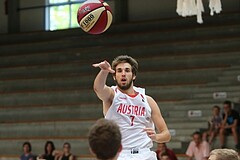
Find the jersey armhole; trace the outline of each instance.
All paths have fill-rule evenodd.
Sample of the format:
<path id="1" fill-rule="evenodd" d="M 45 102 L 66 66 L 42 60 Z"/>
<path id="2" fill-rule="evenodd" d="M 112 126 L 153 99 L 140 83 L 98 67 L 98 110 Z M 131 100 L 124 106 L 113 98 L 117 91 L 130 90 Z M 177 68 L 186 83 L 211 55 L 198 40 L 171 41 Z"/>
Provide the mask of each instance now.
<path id="1" fill-rule="evenodd" d="M 112 106 L 112 105 L 115 100 L 117 91 L 118 91 L 116 86 L 111 86 L 110 88 L 112 89 L 114 94 L 113 97 L 112 101 L 109 107 L 106 112 L 105 114 L 103 111 L 104 117 L 106 117 L 109 111 Z M 103 104 L 104 106 L 104 103 Z"/>

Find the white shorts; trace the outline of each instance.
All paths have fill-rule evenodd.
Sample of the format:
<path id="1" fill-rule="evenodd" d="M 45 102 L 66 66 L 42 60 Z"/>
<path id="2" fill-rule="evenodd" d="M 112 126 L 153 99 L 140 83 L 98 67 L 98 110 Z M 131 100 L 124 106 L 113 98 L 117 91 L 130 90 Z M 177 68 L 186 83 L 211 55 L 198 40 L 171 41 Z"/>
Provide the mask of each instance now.
<path id="1" fill-rule="evenodd" d="M 156 153 L 152 151 L 148 148 L 144 148 L 146 149 L 138 149 L 126 150 L 122 150 L 117 160 L 157 160 L 157 158 Z"/>

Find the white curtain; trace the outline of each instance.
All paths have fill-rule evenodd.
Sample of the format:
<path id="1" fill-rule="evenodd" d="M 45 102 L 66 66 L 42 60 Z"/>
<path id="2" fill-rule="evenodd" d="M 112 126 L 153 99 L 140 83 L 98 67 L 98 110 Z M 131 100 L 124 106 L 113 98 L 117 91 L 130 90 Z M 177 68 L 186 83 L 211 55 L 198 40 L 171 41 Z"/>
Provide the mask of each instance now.
<path id="1" fill-rule="evenodd" d="M 190 16 L 197 16 L 197 22 L 201 24 L 202 22 L 203 24 L 202 13 L 203 11 L 204 13 L 204 7 L 202 1 L 203 0 L 177 0 L 177 7 L 176 11 L 178 14 L 179 15 L 183 17 Z M 209 0 L 210 15 L 214 15 L 214 13 L 220 13 L 222 9 L 221 2 L 220 0 Z"/>
<path id="2" fill-rule="evenodd" d="M 210 0 L 209 5 L 210 11 L 210 15 L 212 15 L 213 17 L 214 13 L 214 12 L 218 14 L 222 11 L 222 7 L 221 2 L 220 0 Z"/>

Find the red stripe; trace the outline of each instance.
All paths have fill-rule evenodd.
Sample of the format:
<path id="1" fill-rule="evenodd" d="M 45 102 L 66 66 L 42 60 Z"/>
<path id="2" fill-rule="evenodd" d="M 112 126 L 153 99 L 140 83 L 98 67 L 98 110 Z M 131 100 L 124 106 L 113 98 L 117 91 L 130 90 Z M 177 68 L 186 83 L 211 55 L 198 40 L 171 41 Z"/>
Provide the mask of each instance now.
<path id="1" fill-rule="evenodd" d="M 139 93 L 140 92 L 136 92 L 136 94 L 132 95 L 127 95 L 132 98 L 136 97 Z"/>
<path id="2" fill-rule="evenodd" d="M 107 15 L 107 11 L 105 9 L 101 14 L 99 18 L 95 24 L 89 32 L 91 34 L 98 34 L 102 33 L 105 29 L 107 25 L 108 19 Z"/>
<path id="3" fill-rule="evenodd" d="M 142 94 L 141 93 L 140 95 L 142 98 L 143 100 L 144 98 Z"/>

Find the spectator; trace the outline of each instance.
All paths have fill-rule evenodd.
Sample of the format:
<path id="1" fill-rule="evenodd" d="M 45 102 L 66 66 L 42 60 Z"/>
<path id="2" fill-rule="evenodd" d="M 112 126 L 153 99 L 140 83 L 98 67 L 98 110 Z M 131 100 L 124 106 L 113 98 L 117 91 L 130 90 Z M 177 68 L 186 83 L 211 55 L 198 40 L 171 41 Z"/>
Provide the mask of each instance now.
<path id="1" fill-rule="evenodd" d="M 171 160 L 169 154 L 165 152 L 162 152 L 161 155 L 160 160 Z"/>
<path id="2" fill-rule="evenodd" d="M 193 160 L 194 157 L 195 159 L 196 160 L 207 160 L 207 159 L 209 155 L 209 146 L 208 142 L 202 140 L 202 136 L 200 132 L 194 132 L 192 138 L 193 136 L 193 140 L 190 143 L 187 149 L 186 154 L 189 157 L 188 160 Z"/>
<path id="3" fill-rule="evenodd" d="M 22 146 L 23 148 L 23 153 L 20 157 L 20 160 L 35 160 L 35 156 L 31 153 L 32 149 L 30 142 L 24 142 Z"/>
<path id="4" fill-rule="evenodd" d="M 210 156 L 208 160 L 240 160 L 240 158 L 237 152 L 231 149 L 216 149 L 214 151 L 213 149 L 210 153 Z"/>
<path id="5" fill-rule="evenodd" d="M 171 149 L 167 148 L 166 144 L 164 143 L 158 143 L 158 147 L 156 151 L 157 159 L 160 160 L 160 159 L 163 160 L 161 158 L 161 154 L 164 153 L 166 153 L 169 157 L 170 160 L 177 160 L 177 158 L 175 154 Z"/>
<path id="6" fill-rule="evenodd" d="M 220 114 L 220 107 L 216 105 L 212 108 L 212 116 L 209 121 L 209 129 L 204 135 L 206 136 L 203 136 L 204 141 L 205 140 L 208 139 L 205 137 L 210 136 L 209 139 L 209 144 L 211 145 L 213 140 L 216 136 L 217 135 L 218 135 L 221 125 L 222 121 L 222 118 Z"/>
<path id="7" fill-rule="evenodd" d="M 121 140 L 121 135 L 120 130 L 117 124 L 114 122 L 110 120 L 104 119 L 102 118 L 95 123 L 90 130 L 88 137 L 88 140 L 91 152 L 96 156 L 98 160 L 117 160 L 118 156 L 122 149 Z"/>
<path id="8" fill-rule="evenodd" d="M 71 147 L 70 143 L 66 142 L 63 144 L 63 152 L 61 156 L 60 155 L 59 160 L 74 160 L 74 157 L 71 152 Z"/>
<path id="9" fill-rule="evenodd" d="M 240 147 L 238 141 L 238 136 L 239 114 L 237 111 L 233 110 L 231 104 L 232 106 L 231 101 L 225 101 L 223 105 L 224 109 L 223 120 L 222 125 L 220 129 L 220 142 L 221 148 L 225 148 L 225 135 L 232 133 L 232 136 L 233 134 L 236 149 L 240 149 Z"/>
<path id="10" fill-rule="evenodd" d="M 54 143 L 51 141 L 47 141 L 45 144 L 44 150 L 45 152 L 44 154 L 39 156 L 38 158 L 40 159 L 51 160 L 55 160 L 55 157 L 57 154 L 58 153 L 55 149 Z"/>

